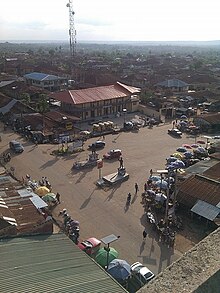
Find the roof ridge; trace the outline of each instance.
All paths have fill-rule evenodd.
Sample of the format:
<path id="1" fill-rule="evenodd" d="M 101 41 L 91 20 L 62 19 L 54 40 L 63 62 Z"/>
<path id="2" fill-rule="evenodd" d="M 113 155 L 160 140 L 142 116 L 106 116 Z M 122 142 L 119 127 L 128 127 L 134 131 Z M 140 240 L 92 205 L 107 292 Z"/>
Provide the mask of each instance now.
<path id="1" fill-rule="evenodd" d="M 195 174 L 195 178 L 196 177 L 207 180 L 208 181 L 210 181 L 217 184 L 220 184 L 220 182 L 219 181 L 205 176 L 200 174 Z"/>
<path id="2" fill-rule="evenodd" d="M 75 98 L 73 96 L 70 90 L 68 91 L 70 95 L 72 100 L 74 103 L 75 105 L 76 103 Z"/>

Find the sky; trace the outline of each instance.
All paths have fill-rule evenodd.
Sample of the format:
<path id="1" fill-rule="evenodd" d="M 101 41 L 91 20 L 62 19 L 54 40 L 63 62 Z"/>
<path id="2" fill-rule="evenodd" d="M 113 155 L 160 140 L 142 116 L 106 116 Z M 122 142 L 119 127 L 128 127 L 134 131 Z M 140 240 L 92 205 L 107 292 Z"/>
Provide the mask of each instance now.
<path id="1" fill-rule="evenodd" d="M 75 26 L 77 42 L 84 41 L 201 41 L 220 40 L 220 24 L 219 20 L 220 2 L 219 0 L 139 0 L 73 0 Z M 1 0 L 0 9 L 0 41 L 27 40 L 53 40 L 68 41 L 69 19 L 68 9 L 65 4 L 70 0 Z"/>

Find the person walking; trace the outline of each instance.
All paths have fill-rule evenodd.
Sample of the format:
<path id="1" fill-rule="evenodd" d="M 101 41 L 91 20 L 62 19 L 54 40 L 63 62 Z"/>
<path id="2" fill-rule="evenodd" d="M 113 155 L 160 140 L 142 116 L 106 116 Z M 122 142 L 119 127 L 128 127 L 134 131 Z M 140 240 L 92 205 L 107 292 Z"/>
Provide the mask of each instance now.
<path id="1" fill-rule="evenodd" d="M 56 198 L 57 202 L 60 204 L 61 203 L 60 199 L 60 195 L 57 191 Z"/>
<path id="2" fill-rule="evenodd" d="M 127 198 L 126 205 L 129 206 L 131 202 L 131 193 L 129 191 Z"/>
<path id="3" fill-rule="evenodd" d="M 135 191 L 136 195 L 139 189 L 138 185 L 139 184 L 135 183 Z"/>
<path id="4" fill-rule="evenodd" d="M 145 228 L 142 234 L 143 234 L 143 240 L 145 240 L 147 236 L 147 232 L 146 228 Z"/>

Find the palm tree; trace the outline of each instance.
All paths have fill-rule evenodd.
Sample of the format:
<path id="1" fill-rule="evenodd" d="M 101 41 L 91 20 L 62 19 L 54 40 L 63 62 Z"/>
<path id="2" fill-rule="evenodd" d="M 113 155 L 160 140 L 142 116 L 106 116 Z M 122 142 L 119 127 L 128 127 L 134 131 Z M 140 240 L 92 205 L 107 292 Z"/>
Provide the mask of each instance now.
<path id="1" fill-rule="evenodd" d="M 45 120 L 44 113 L 48 111 L 49 109 L 49 105 L 47 101 L 47 96 L 44 94 L 40 94 L 39 97 L 39 101 L 37 105 L 37 109 L 42 115 L 42 132 L 44 133 L 45 124 Z"/>
<path id="2" fill-rule="evenodd" d="M 47 96 L 44 94 L 40 94 L 39 97 L 39 101 L 37 105 L 37 111 L 38 109 L 39 113 L 43 113 L 42 114 L 48 111 L 49 109 L 49 105 L 47 100 Z"/>

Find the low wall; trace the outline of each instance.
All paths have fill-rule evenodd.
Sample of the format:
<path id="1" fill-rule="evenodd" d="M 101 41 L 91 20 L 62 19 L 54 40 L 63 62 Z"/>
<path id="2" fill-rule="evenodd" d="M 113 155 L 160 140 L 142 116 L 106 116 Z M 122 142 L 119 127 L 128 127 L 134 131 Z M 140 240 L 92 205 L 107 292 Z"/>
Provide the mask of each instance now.
<path id="1" fill-rule="evenodd" d="M 138 110 L 139 112 L 140 110 L 140 114 L 141 113 L 152 118 L 152 117 L 158 120 L 160 120 L 161 116 L 160 118 L 160 113 L 152 108 L 148 107 L 144 105 L 140 105 L 139 103 Z"/>
<path id="2" fill-rule="evenodd" d="M 220 247 L 219 243 L 220 235 L 220 227 L 201 241 L 179 259 L 173 263 L 157 276 L 147 285 L 140 289 L 138 293 L 186 293 L 220 293 L 220 280 L 219 276 L 220 268 Z"/>

